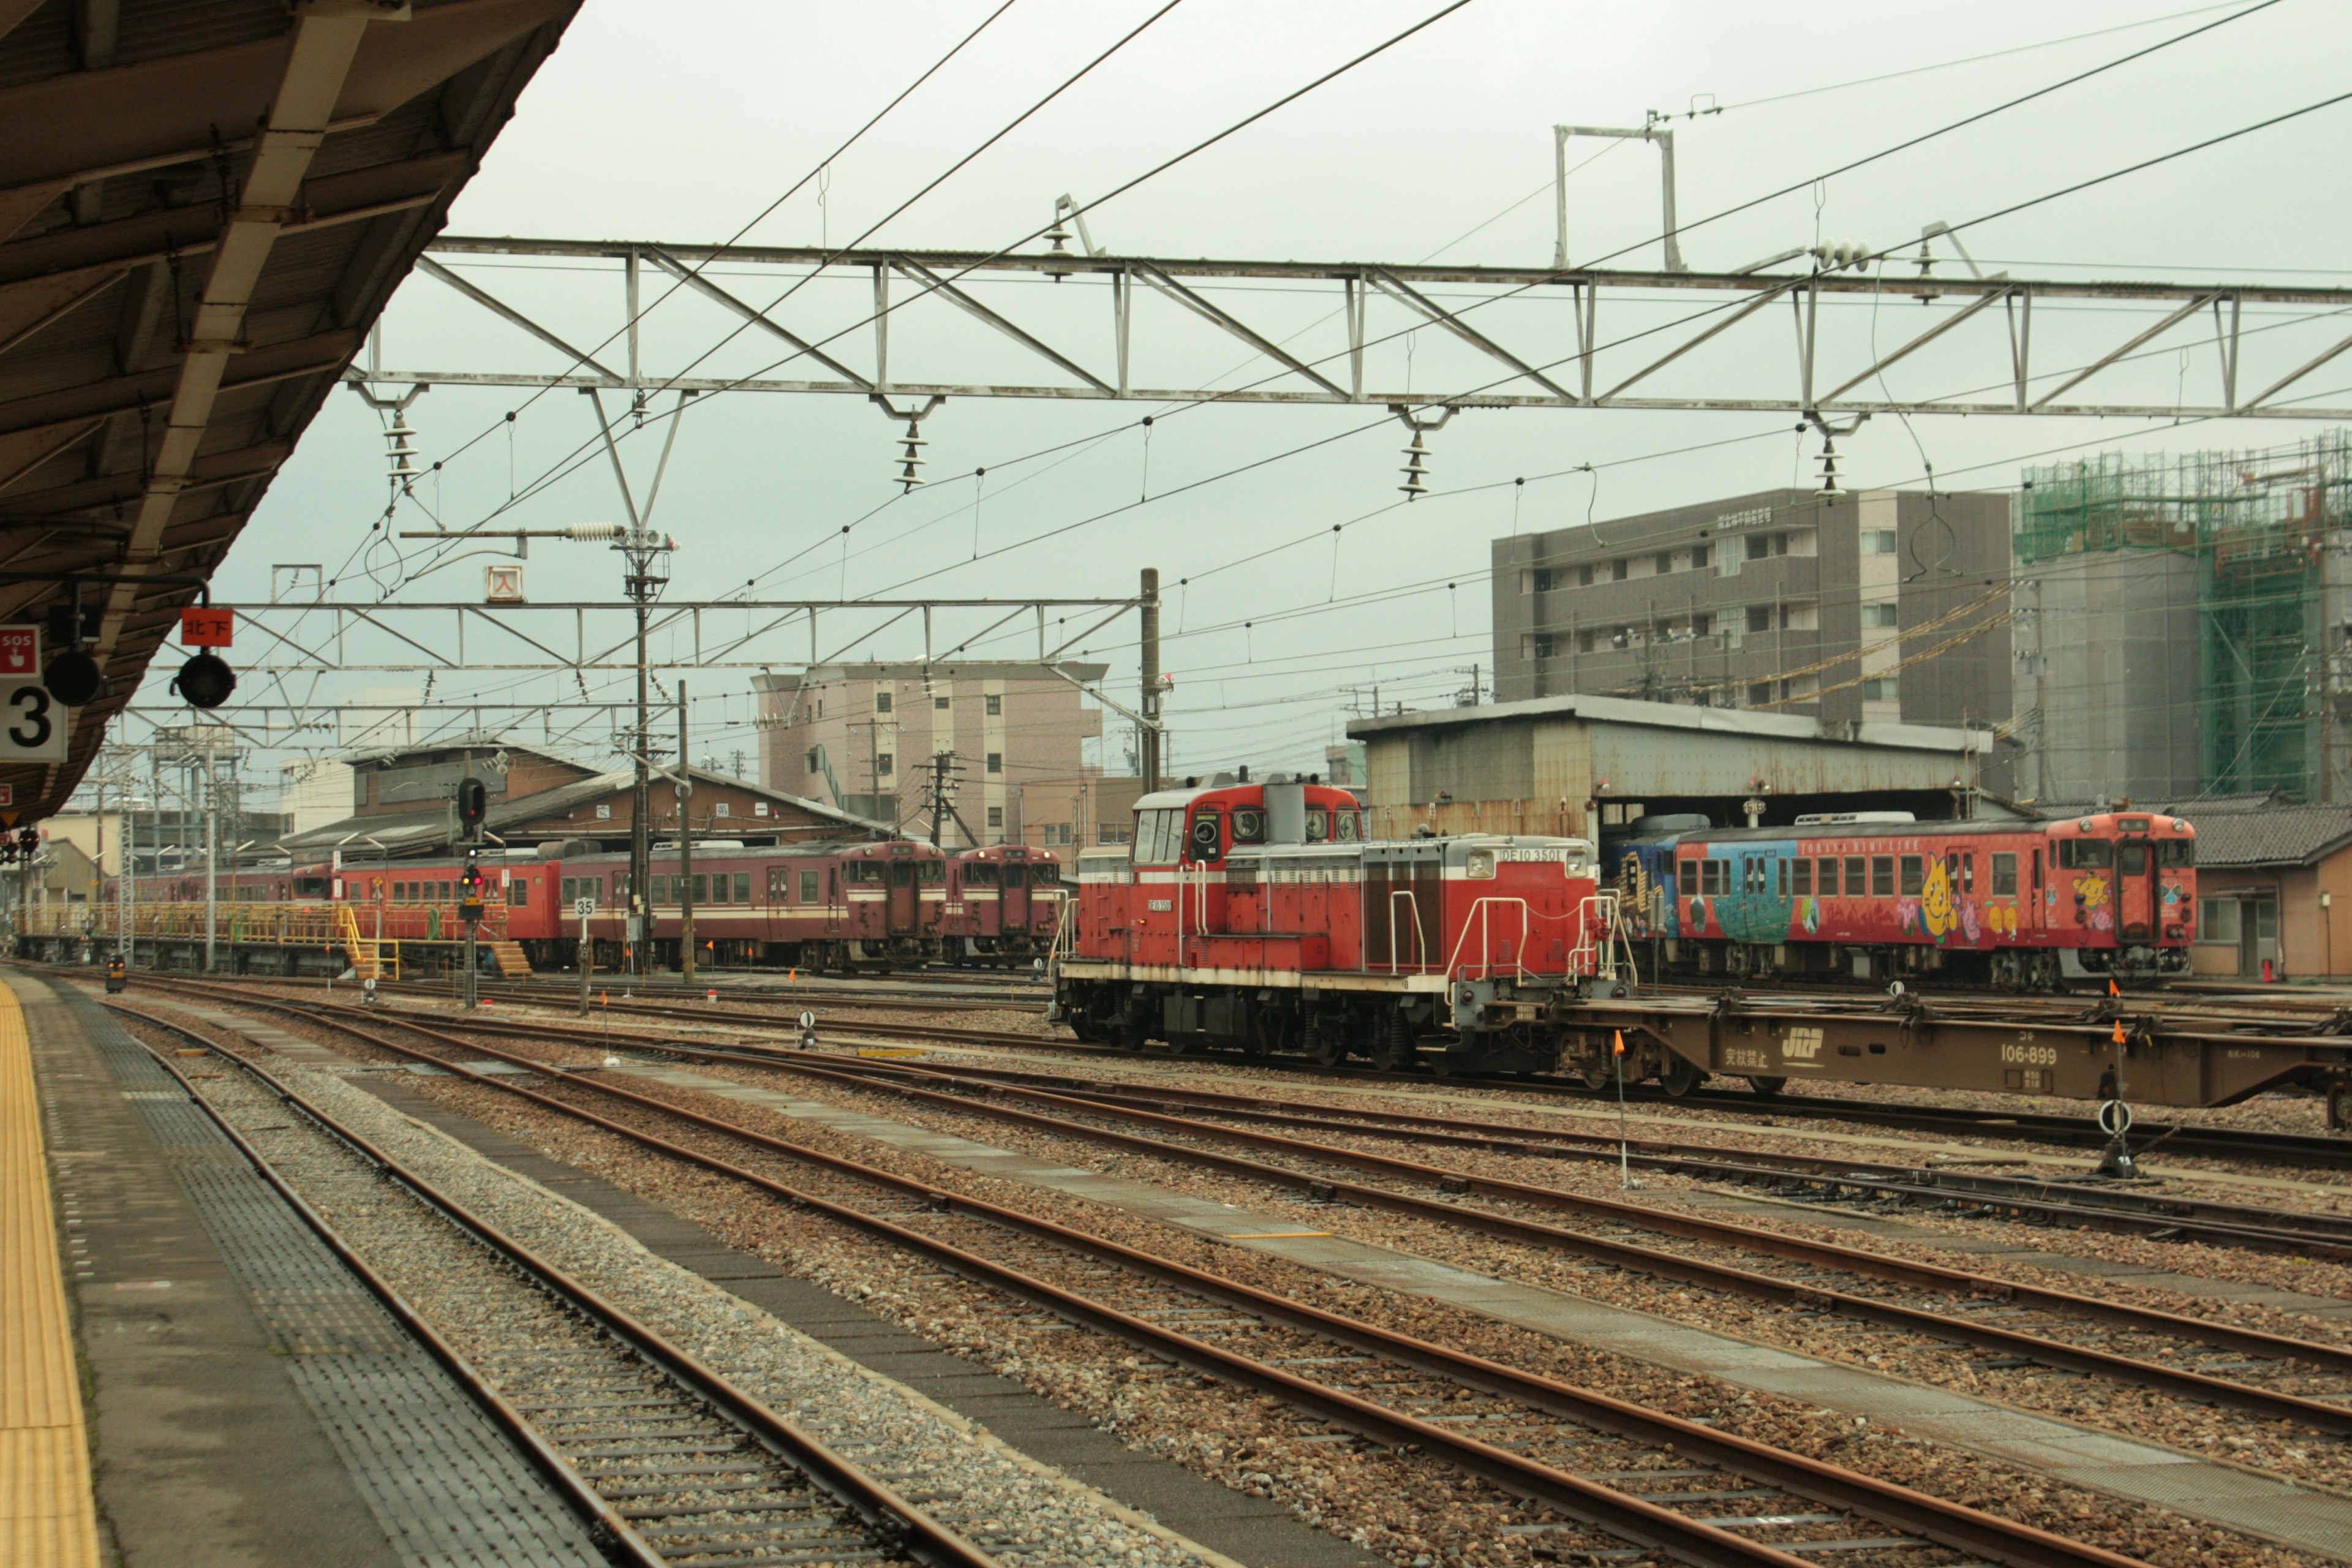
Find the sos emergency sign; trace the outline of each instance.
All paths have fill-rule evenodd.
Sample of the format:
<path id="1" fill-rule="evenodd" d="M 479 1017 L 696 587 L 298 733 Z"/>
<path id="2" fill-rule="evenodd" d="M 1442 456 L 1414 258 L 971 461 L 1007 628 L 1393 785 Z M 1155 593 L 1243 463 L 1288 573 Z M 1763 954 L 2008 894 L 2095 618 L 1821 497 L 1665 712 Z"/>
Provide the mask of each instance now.
<path id="1" fill-rule="evenodd" d="M 70 731 L 69 711 L 51 696 L 40 680 L 39 630 L 31 626 L 0 626 L 0 763 L 61 763 L 67 760 Z"/>

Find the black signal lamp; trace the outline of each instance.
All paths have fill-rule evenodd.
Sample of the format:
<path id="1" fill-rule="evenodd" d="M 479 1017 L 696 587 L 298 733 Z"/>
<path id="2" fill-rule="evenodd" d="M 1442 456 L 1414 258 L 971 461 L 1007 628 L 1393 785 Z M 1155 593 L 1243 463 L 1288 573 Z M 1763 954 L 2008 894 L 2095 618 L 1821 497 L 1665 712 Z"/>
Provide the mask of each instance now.
<path id="1" fill-rule="evenodd" d="M 485 820 L 487 813 L 487 790 L 483 780 L 469 777 L 459 781 L 457 795 L 457 810 L 461 823 L 468 829 L 478 828 Z"/>
<path id="2" fill-rule="evenodd" d="M 53 699 L 69 708 L 85 705 L 98 695 L 103 684 L 102 673 L 96 660 L 88 653 L 78 647 L 68 647 L 58 653 L 51 658 L 43 673 L 43 683 Z"/>
<path id="3" fill-rule="evenodd" d="M 226 701 L 236 689 L 236 678 L 226 663 L 211 652 L 199 652 L 186 660 L 171 684 L 171 689 L 200 710 L 215 709 Z"/>

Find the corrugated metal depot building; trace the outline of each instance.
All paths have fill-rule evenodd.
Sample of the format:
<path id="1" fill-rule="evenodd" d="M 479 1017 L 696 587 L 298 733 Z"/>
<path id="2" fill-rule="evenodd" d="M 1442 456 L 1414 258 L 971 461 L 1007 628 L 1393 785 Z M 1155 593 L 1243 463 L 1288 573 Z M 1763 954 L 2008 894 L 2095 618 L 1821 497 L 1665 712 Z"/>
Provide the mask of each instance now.
<path id="1" fill-rule="evenodd" d="M 1745 822 L 1744 802 L 1762 800 L 1766 823 L 1787 823 L 1801 812 L 1906 808 L 1924 819 L 1958 816 L 1957 791 L 1975 786 L 1996 742 L 1990 731 L 1897 724 L 1839 724 L 1808 717 L 1578 695 L 1568 695 L 1350 721 L 1349 736 L 1366 744 L 1373 833 L 1398 836 L 1425 823 L 1440 829 L 1590 835 L 1647 813 L 1703 812 L 1719 825 Z"/>

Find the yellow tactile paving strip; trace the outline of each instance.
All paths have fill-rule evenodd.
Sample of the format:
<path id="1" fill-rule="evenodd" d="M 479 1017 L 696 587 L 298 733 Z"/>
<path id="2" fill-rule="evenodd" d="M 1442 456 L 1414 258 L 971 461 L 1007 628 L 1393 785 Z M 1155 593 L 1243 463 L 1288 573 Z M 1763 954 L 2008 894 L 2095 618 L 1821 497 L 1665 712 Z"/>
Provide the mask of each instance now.
<path id="1" fill-rule="evenodd" d="M 86 1424 L 39 1115 L 39 1103 L 24 1013 L 13 993 L 0 985 L 0 1563 L 14 1568 L 96 1568 L 100 1562 Z"/>

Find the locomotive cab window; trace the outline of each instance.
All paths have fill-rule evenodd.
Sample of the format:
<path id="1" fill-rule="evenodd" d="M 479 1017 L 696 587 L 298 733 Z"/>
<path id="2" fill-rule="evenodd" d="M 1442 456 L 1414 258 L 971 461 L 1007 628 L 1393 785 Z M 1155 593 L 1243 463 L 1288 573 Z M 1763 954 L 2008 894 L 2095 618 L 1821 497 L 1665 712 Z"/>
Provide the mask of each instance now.
<path id="1" fill-rule="evenodd" d="M 1990 858 L 1990 891 L 1993 896 L 2015 896 L 2018 891 L 2018 858 L 2016 853 L 1995 851 Z"/>
<path id="2" fill-rule="evenodd" d="M 1900 896 L 1912 897 L 1920 895 L 1925 889 L 1925 862 L 1922 857 L 1914 855 L 1900 857 Z"/>
<path id="3" fill-rule="evenodd" d="M 997 863 L 986 861 L 973 861 L 965 866 L 962 875 L 963 882 L 968 887 L 994 887 L 1000 884 L 1000 868 Z"/>
<path id="4" fill-rule="evenodd" d="M 1135 865 L 1169 865 L 1177 863 L 1183 847 L 1183 811 L 1180 808 L 1165 808 L 1138 812 L 1131 859 Z"/>
<path id="5" fill-rule="evenodd" d="M 2196 865 L 2196 840 L 2184 838 L 2160 841 L 2157 847 L 2158 865 L 2168 868 L 2186 868 Z"/>
<path id="6" fill-rule="evenodd" d="M 1211 862 L 1220 858 L 1223 851 L 1223 826 L 1219 814 L 1213 810 L 1206 810 L 1192 816 L 1188 838 L 1184 850 L 1184 859 L 1195 862 Z"/>
<path id="7" fill-rule="evenodd" d="M 2069 838 L 2059 840 L 2058 864 L 2061 869 L 2084 869 L 2106 868 L 2112 864 L 2114 846 L 2107 840 L 2090 838 Z"/>
<path id="8" fill-rule="evenodd" d="M 925 886 L 939 885 L 944 882 L 944 860 L 925 859 L 916 863 L 918 883 Z"/>

